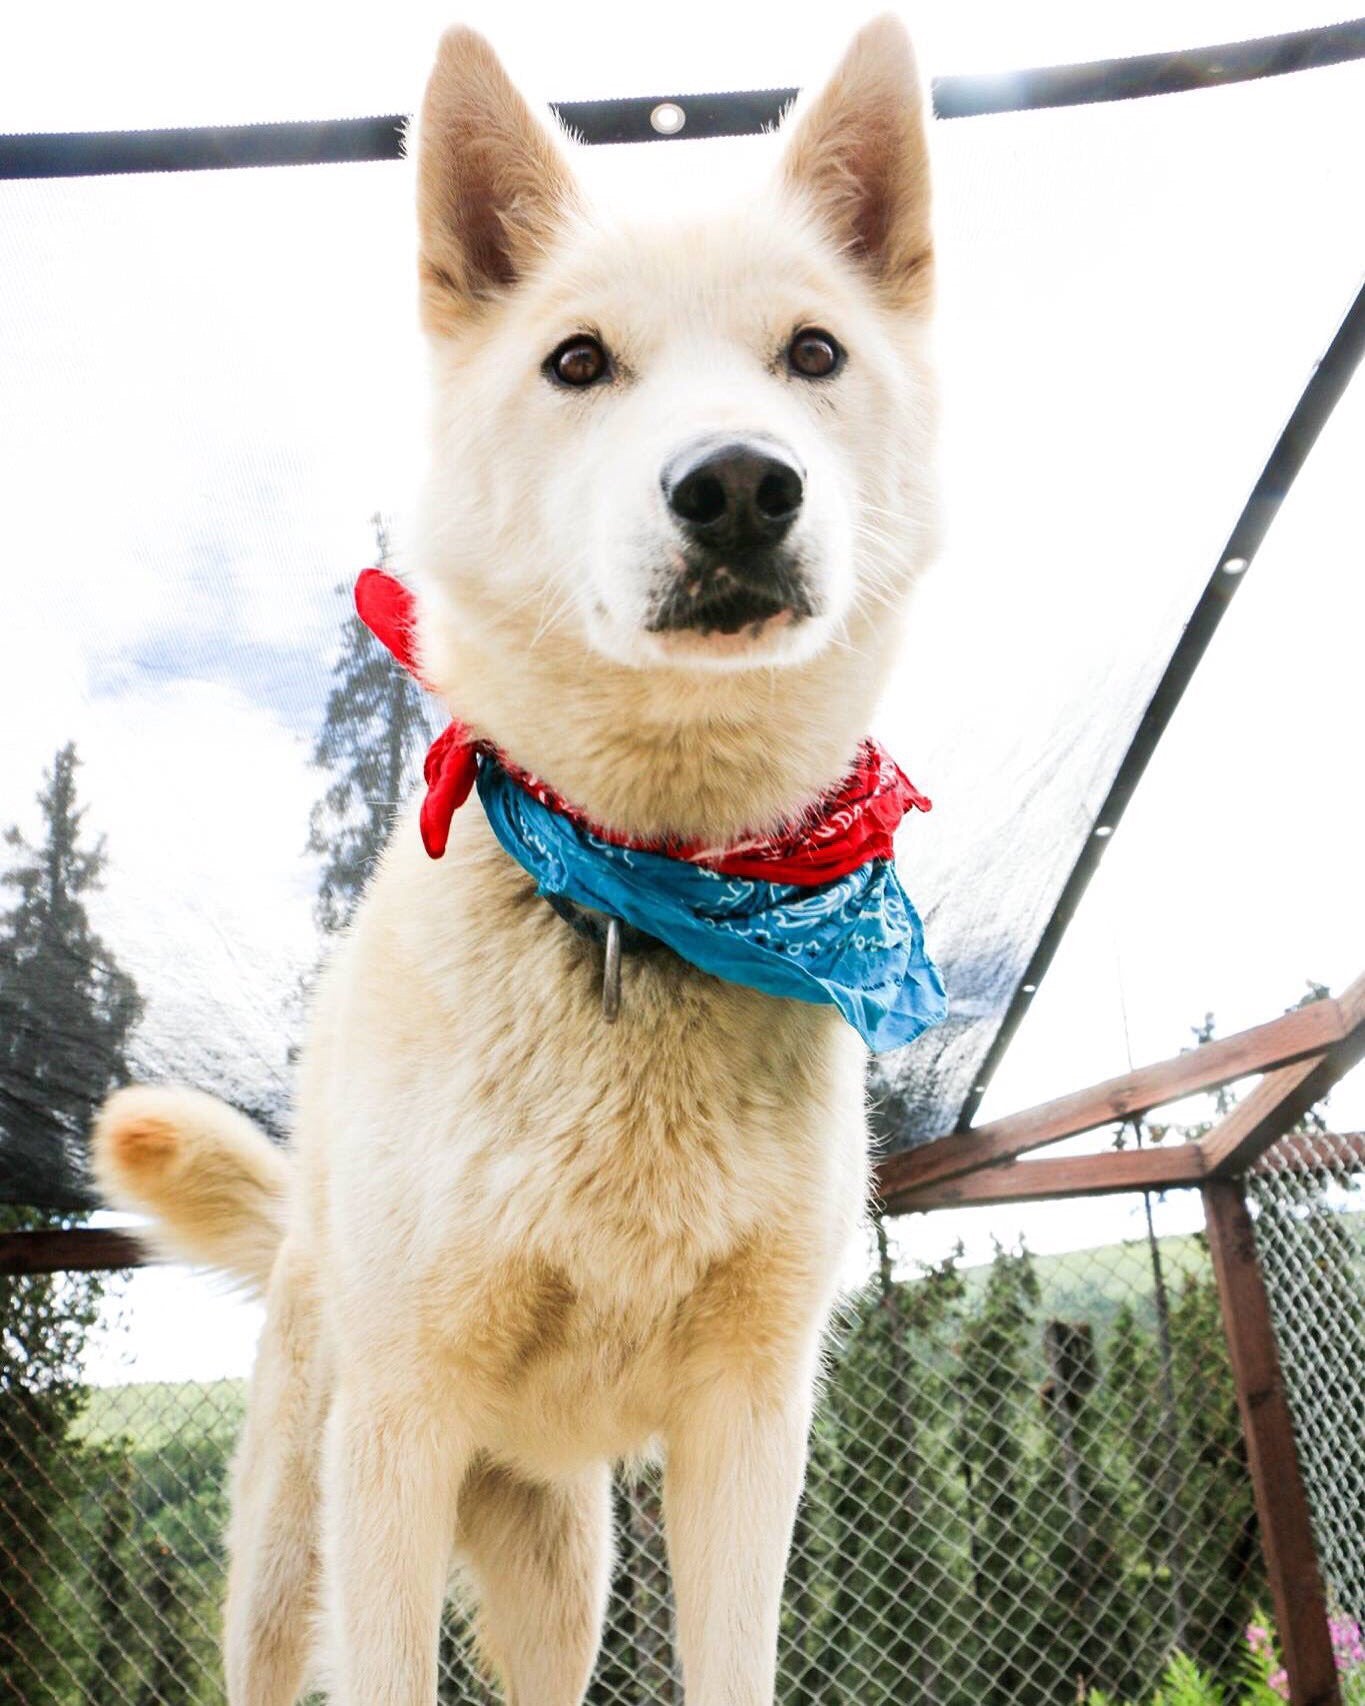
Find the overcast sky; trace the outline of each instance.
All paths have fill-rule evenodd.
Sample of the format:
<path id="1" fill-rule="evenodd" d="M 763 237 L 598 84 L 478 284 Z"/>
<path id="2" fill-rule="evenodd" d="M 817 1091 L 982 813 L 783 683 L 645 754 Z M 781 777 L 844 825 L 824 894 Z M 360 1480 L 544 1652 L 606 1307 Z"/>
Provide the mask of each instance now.
<path id="1" fill-rule="evenodd" d="M 420 447 L 406 168 L 383 165 L 0 188 L 0 463 L 10 620 L 0 627 L 0 815 L 32 824 L 31 793 L 58 743 L 78 738 L 92 825 L 108 835 L 112 868 L 99 922 L 149 996 L 146 1048 L 156 1064 L 228 1086 L 281 1080 L 288 1001 L 316 950 L 304 838 L 319 779 L 307 764 L 340 607 L 333 589 L 370 558 L 370 512 L 406 513 Z M 938 127 L 947 543 L 877 729 L 938 805 L 905 836 L 906 877 L 951 952 L 1010 969 L 1009 942 L 1027 943 L 1089 825 L 1136 716 L 1285 417 L 1357 285 L 1365 217 L 1360 181 L 1364 69 L 1353 65 L 1243 89 Z M 1361 968 L 1359 721 L 1365 401 L 1357 384 L 1310 461 L 1164 743 L 982 1112 L 1001 1113 L 1178 1049 L 1208 1008 L 1227 1031 L 1279 1012 L 1311 977 L 1339 988 Z M 0 26 L 0 127 L 17 131 L 409 110 L 445 10 L 248 3 L 214 21 L 178 6 L 11 8 Z M 534 94 L 547 98 L 804 83 L 835 53 L 852 20 L 829 6 L 691 5 L 687 8 L 466 6 L 460 15 L 487 28 Z M 942 0 L 909 14 L 931 70 L 984 70 L 1194 44 L 1331 20 L 1338 9 L 1303 4 L 951 5 Z M 183 1275 L 142 1275 L 131 1285 L 128 1332 L 109 1336 L 91 1363 L 99 1378 L 207 1376 L 245 1367 L 255 1317 Z M 930 1255 L 964 1229 L 979 1253 L 993 1232 L 1060 1249 L 1137 1232 L 1127 1201 L 917 1219 L 904 1229 L 907 1255 Z M 592 175 L 656 201 L 678 173 L 704 192 L 764 163 L 762 142 L 597 153 Z M 1365 1124 L 1365 1090 L 1348 1082 L 1333 1100 L 1341 1126 Z"/>

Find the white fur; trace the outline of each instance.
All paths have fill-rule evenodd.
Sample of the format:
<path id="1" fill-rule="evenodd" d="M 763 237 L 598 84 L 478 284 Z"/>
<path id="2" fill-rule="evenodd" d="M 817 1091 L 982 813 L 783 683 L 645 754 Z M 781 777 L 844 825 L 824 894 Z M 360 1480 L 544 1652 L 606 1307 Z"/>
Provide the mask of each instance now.
<path id="1" fill-rule="evenodd" d="M 666 1518 L 689 1706 L 771 1706 L 780 1586 L 802 1471 L 822 1333 L 867 1191 L 862 1046 L 831 1009 L 772 999 L 700 974 L 668 955 L 627 959 L 620 1023 L 601 1019 L 600 954 L 548 910 L 472 804 L 460 812 L 443 862 L 425 859 L 412 820 L 403 821 L 319 991 L 302 1071 L 286 1215 L 261 1221 L 278 1252 L 235 1488 L 226 1656 L 232 1706 L 287 1706 L 303 1684 L 314 1620 L 340 1706 L 431 1706 L 440 1604 L 453 1549 L 477 1592 L 485 1649 L 512 1706 L 575 1706 L 592 1666 L 609 1570 L 608 1465 L 654 1448 L 666 1458 Z M 601 821 L 647 836 L 669 831 L 714 844 L 788 820 L 839 779 L 864 731 L 891 659 L 906 591 L 931 548 L 932 390 L 926 367 L 927 189 L 912 64 L 898 25 L 872 25 L 795 129 L 765 195 L 699 224 L 617 223 L 584 207 L 561 146 L 519 102 L 485 45 L 462 31 L 446 40 L 429 95 L 421 143 L 424 304 L 435 356 L 433 457 L 419 545 L 424 668 L 460 716 Z M 674 535 L 658 491 L 661 462 L 694 434 L 729 429 L 779 436 L 806 464 L 808 500 L 799 528 L 820 612 L 743 640 L 665 639 L 645 629 L 649 577 L 666 571 Z M 224 1162 L 205 1155 L 203 1107 L 114 1103 L 99 1129 L 102 1178 L 196 1240 L 180 1197 L 188 1163 L 256 1179 L 274 1175 L 229 1119 Z M 549 349 L 584 328 L 598 332 L 619 362 L 620 380 L 583 395 L 554 389 L 539 369 Z M 780 366 L 785 340 L 806 323 L 829 328 L 850 352 L 838 380 L 813 387 Z M 148 1111 L 185 1134 L 159 1185 L 145 1166 Z M 231 1261 L 233 1241 L 204 1228 L 195 1253 Z"/>

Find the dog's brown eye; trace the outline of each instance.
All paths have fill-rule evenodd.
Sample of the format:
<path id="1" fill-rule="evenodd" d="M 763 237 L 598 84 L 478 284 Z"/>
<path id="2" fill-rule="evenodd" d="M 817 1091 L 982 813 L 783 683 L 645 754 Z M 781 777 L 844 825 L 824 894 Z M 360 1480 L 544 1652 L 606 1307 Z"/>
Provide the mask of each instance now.
<path id="1" fill-rule="evenodd" d="M 788 346 L 787 360 L 790 370 L 801 377 L 817 379 L 831 376 L 840 365 L 843 357 L 842 348 L 831 334 L 817 328 L 804 328 L 796 333 Z"/>
<path id="2" fill-rule="evenodd" d="M 597 339 L 585 334 L 579 334 L 561 343 L 547 360 L 546 368 L 551 377 L 563 385 L 575 388 L 587 387 L 608 374 L 609 362 L 606 350 Z"/>

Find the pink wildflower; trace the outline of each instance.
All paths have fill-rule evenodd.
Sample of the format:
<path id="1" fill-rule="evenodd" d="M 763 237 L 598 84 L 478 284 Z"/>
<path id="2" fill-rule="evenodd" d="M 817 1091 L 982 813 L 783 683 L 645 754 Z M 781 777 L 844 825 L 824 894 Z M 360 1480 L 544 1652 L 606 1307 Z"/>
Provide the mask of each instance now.
<path id="1" fill-rule="evenodd" d="M 1330 1634 L 1338 1671 L 1348 1671 L 1365 1663 L 1365 1642 L 1360 1625 L 1354 1618 L 1342 1617 L 1329 1619 Z"/>

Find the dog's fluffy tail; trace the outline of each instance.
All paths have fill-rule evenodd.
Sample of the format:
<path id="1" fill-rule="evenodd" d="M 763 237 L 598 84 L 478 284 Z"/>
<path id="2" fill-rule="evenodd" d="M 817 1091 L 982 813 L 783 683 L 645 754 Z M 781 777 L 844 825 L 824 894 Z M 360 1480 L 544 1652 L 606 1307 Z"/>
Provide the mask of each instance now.
<path id="1" fill-rule="evenodd" d="M 147 1237 L 152 1247 L 169 1256 L 223 1270 L 255 1291 L 264 1291 L 283 1235 L 288 1163 L 280 1149 L 244 1115 L 210 1095 L 184 1088 L 133 1087 L 116 1092 L 101 1108 L 92 1133 L 92 1166 L 99 1192 L 111 1206 L 151 1216 Z"/>

